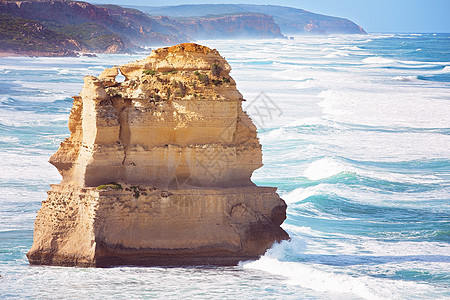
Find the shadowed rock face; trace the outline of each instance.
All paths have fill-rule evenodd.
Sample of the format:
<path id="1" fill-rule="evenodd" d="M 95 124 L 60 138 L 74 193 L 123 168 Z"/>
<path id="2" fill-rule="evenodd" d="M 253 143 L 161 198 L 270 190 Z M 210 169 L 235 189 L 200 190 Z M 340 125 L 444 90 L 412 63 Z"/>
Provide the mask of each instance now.
<path id="1" fill-rule="evenodd" d="M 126 264 L 139 265 L 200 265 L 204 264 L 231 265 L 241 260 L 255 259 L 276 241 L 287 239 L 288 235 L 279 227 L 286 217 L 286 204 L 276 193 L 276 188 L 258 187 L 250 180 L 253 171 L 262 166 L 261 146 L 256 135 L 256 128 L 241 106 L 243 99 L 229 73 L 231 68 L 217 51 L 195 44 L 188 43 L 153 51 L 146 59 L 107 69 L 98 78 L 86 75 L 84 86 L 79 96 L 74 97 L 74 103 L 69 120 L 70 135 L 50 159 L 64 178 L 59 185 L 53 185 L 37 216 L 33 246 L 27 255 L 31 264 L 102 266 Z M 115 80 L 120 72 L 126 80 L 120 83 Z"/>

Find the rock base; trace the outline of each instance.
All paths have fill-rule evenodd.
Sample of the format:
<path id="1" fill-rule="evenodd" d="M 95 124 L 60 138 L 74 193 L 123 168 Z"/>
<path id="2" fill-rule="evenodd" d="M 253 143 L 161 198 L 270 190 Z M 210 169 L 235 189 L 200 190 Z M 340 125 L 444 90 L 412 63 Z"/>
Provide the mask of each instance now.
<path id="1" fill-rule="evenodd" d="M 26 254 L 31 264 L 90 267 L 104 267 L 120 265 L 158 266 L 207 265 L 236 265 L 239 261 L 256 259 L 261 255 L 275 242 L 289 238 L 286 232 L 279 227 L 286 218 L 286 204 L 276 193 L 276 188 L 254 186 L 230 188 L 184 188 L 167 190 L 146 186 L 134 186 L 123 184 L 102 190 L 53 185 L 36 218 L 33 248 Z"/>

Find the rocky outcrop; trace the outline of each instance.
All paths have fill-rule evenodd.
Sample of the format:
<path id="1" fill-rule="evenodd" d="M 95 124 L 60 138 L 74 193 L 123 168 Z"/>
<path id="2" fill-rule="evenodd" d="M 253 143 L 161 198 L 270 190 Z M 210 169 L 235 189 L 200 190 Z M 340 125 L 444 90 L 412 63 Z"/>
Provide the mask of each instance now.
<path id="1" fill-rule="evenodd" d="M 81 94 L 75 97 L 69 120 L 70 135 L 50 159 L 62 175 L 62 183 L 53 186 L 36 219 L 33 246 L 27 255 L 31 264 L 102 266 L 126 264 L 141 265 L 194 265 L 201 264 L 232 265 L 241 260 L 255 259 L 275 242 L 289 237 L 280 227 L 286 216 L 286 204 L 276 193 L 276 188 L 255 186 L 250 179 L 253 171 L 262 166 L 261 149 L 256 133 L 256 128 L 241 106 L 243 99 L 229 73 L 231 68 L 216 50 L 194 44 L 182 44 L 172 47 L 155 50 L 145 59 L 105 70 L 99 77 L 87 76 Z M 118 73 L 124 74 L 125 82 L 116 82 Z"/>

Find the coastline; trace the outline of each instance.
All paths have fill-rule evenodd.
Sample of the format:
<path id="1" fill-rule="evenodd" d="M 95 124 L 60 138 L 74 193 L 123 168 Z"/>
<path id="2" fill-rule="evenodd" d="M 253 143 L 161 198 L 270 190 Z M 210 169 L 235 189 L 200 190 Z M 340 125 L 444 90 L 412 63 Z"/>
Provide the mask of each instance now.
<path id="1" fill-rule="evenodd" d="M 25 55 L 21 55 L 11 52 L 0 52 L 0 58 L 8 57 L 23 56 L 27 56 Z"/>
<path id="2" fill-rule="evenodd" d="M 56 53 L 36 52 L 20 53 L 4 51 L 0 51 L 0 58 L 11 57 L 97 57 L 97 53 L 84 53 L 82 52 Z"/>

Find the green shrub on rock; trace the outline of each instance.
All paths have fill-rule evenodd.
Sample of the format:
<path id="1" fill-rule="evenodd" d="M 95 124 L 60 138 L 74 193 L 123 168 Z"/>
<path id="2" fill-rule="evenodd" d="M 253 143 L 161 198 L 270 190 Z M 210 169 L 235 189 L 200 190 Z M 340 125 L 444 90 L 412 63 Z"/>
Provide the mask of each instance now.
<path id="1" fill-rule="evenodd" d="M 219 64 L 215 63 L 214 62 L 211 66 L 211 72 L 213 76 L 219 76 L 221 71 L 222 71 L 222 69 Z"/>
<path id="2" fill-rule="evenodd" d="M 209 79 L 208 75 L 200 73 L 198 76 L 199 80 L 206 85 L 210 84 L 209 83 Z"/>
<path id="3" fill-rule="evenodd" d="M 121 190 L 123 189 L 121 185 L 119 183 L 111 182 L 110 183 L 102 185 L 99 185 L 97 188 L 97 190 L 107 190 L 112 189 L 117 190 Z"/>
<path id="4" fill-rule="evenodd" d="M 148 75 L 155 75 L 156 73 L 156 71 L 152 70 L 145 70 L 144 69 L 143 74 Z"/>

